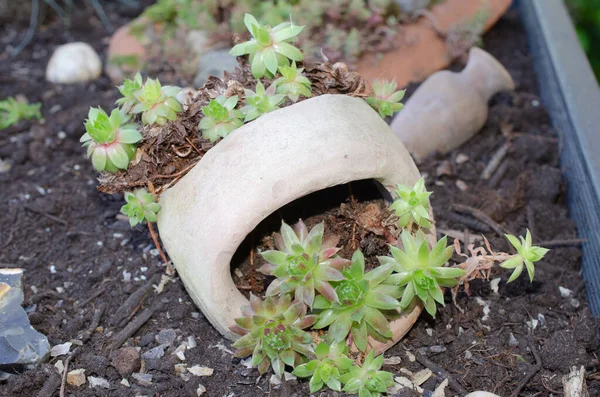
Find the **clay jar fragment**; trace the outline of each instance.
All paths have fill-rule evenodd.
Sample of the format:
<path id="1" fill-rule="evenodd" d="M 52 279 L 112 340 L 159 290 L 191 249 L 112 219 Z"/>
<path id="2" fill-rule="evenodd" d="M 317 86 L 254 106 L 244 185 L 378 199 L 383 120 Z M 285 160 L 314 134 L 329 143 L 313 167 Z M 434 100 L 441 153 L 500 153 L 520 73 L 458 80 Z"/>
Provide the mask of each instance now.
<path id="1" fill-rule="evenodd" d="M 242 241 L 265 218 L 286 204 L 313 192 L 356 180 L 375 179 L 390 192 L 400 183 L 412 185 L 421 177 L 410 155 L 385 122 L 363 100 L 342 95 L 322 95 L 267 114 L 233 132 L 210 150 L 188 174 L 161 195 L 161 210 L 158 215 L 158 226 L 162 240 L 189 294 L 215 328 L 224 336 L 231 339 L 238 338 L 229 329 L 248 302 L 235 286 L 231 276 L 230 261 Z M 418 304 L 414 310 L 391 324 L 396 342 L 411 328 L 422 309 Z M 435 239 L 435 229 L 426 230 L 430 237 Z M 373 344 L 373 348 L 385 350 L 386 346 Z"/>
<path id="2" fill-rule="evenodd" d="M 493 57 L 485 51 L 475 47 L 470 50 L 468 62 L 464 70 L 459 73 L 444 71 L 437 72 L 429 77 L 416 91 L 406 103 L 405 108 L 396 116 L 391 125 L 393 131 L 398 136 L 415 159 L 419 160 L 436 151 L 445 153 L 459 147 L 477 133 L 487 121 L 489 99 L 497 92 L 514 89 L 514 82 L 504 67 Z"/>

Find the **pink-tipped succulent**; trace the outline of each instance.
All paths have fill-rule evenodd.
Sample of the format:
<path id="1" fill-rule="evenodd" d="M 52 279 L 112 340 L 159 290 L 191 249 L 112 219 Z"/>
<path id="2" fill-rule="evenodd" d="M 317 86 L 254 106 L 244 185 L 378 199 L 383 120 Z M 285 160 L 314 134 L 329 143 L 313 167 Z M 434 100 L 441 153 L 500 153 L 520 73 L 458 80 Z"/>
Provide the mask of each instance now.
<path id="1" fill-rule="evenodd" d="M 133 94 L 138 102 L 130 111 L 135 114 L 142 113 L 141 119 L 143 124 L 153 124 L 164 125 L 168 121 L 172 121 L 176 119 L 178 113 L 182 111 L 181 105 L 175 96 L 181 89 L 175 86 L 161 86 L 159 80 L 148 78 L 141 88 Z"/>
<path id="2" fill-rule="evenodd" d="M 339 302 L 338 296 L 330 282 L 339 281 L 346 279 L 340 271 L 351 262 L 336 255 L 340 248 L 335 247 L 340 238 L 334 237 L 323 241 L 324 227 L 323 223 L 318 224 L 309 232 L 305 224 L 301 220 L 293 228 L 282 221 L 281 234 L 275 233 L 275 243 L 278 249 L 260 253 L 268 263 L 259 268 L 262 273 L 278 277 L 269 286 L 266 293 L 270 296 L 281 294 L 294 293 L 297 300 L 303 302 L 312 308 L 315 297 L 315 290 L 319 292 L 323 297 L 332 302 Z"/>
<path id="3" fill-rule="evenodd" d="M 232 346 L 236 348 L 235 357 L 245 357 L 252 354 L 252 366 L 257 368 L 261 374 L 265 373 L 271 365 L 278 376 L 282 376 L 286 365 L 293 367 L 304 362 L 304 358 L 314 354 L 311 335 L 302 330 L 313 325 L 317 317 L 313 315 L 306 315 L 307 309 L 303 302 L 297 301 L 292 302 L 290 295 L 285 295 L 279 298 L 267 297 L 264 301 L 251 294 L 250 299 L 250 305 L 242 308 L 243 317 L 236 319 L 236 325 L 230 327 L 232 331 L 242 336 Z"/>
<path id="4" fill-rule="evenodd" d="M 120 169 L 127 169 L 130 161 L 135 156 L 136 148 L 136 143 L 142 140 L 142 136 L 137 129 L 137 124 L 133 123 L 128 123 L 130 116 L 126 115 L 118 109 L 114 109 L 109 116 L 102 108 L 90 108 L 88 118 L 84 124 L 87 132 L 82 136 L 80 140 L 88 149 L 87 154 L 92 160 L 93 167 L 100 172 L 106 171 L 115 173 Z"/>
<path id="5" fill-rule="evenodd" d="M 285 95 L 281 94 L 276 94 L 276 84 L 271 84 L 267 90 L 262 83 L 258 82 L 256 86 L 256 92 L 249 89 L 245 89 L 246 100 L 246 104 L 240 111 L 245 115 L 244 122 L 249 122 L 267 113 L 278 109 L 280 104 L 285 100 Z"/>
<path id="6" fill-rule="evenodd" d="M 373 83 L 373 89 L 375 96 L 366 98 L 366 102 L 374 109 L 377 110 L 381 117 L 384 118 L 388 116 L 391 116 L 396 112 L 400 111 L 404 106 L 400 101 L 405 96 L 405 90 L 396 91 L 397 87 L 396 79 L 394 79 L 390 82 L 383 80 L 376 79 Z"/>
<path id="7" fill-rule="evenodd" d="M 272 28 L 268 26 L 260 25 L 254 16 L 245 13 L 244 22 L 253 39 L 246 42 L 238 44 L 231 49 L 230 54 L 233 56 L 250 55 L 251 70 L 255 78 L 262 78 L 267 73 L 273 76 L 277 73 L 278 67 L 289 64 L 289 59 L 293 61 L 301 61 L 304 57 L 299 49 L 288 43 L 298 35 L 302 30 L 304 26 L 298 26 L 288 22 L 282 23 Z"/>
<path id="8" fill-rule="evenodd" d="M 208 105 L 201 108 L 204 115 L 199 124 L 199 128 L 202 132 L 203 138 L 207 139 L 211 142 L 215 142 L 220 138 L 224 138 L 230 133 L 243 125 L 244 114 L 240 111 L 235 109 L 238 102 L 238 95 L 227 98 L 222 94 L 216 98 L 211 100 Z"/>

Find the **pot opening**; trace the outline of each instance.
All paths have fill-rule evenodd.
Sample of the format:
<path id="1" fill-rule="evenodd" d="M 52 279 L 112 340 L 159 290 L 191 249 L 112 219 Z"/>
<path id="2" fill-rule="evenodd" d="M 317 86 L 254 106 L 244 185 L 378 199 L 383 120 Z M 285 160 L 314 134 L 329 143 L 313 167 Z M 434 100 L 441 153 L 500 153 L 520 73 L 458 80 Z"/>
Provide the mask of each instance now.
<path id="1" fill-rule="evenodd" d="M 389 219 L 393 214 L 388 208 L 392 198 L 388 191 L 378 182 L 373 179 L 355 181 L 318 191 L 293 201 L 273 213 L 265 219 L 249 234 L 238 248 L 231 261 L 231 269 L 233 281 L 242 294 L 247 297 L 252 293 L 262 297 L 273 277 L 266 276 L 257 270 L 266 262 L 258 252 L 275 249 L 273 234 L 280 231 L 282 220 L 292 226 L 301 218 L 309 230 L 320 222 L 324 222 L 325 230 L 325 237 L 335 235 L 339 237 L 338 247 L 342 248 L 338 254 L 344 258 L 350 259 L 356 249 L 360 249 L 365 256 L 367 268 L 374 267 L 377 263 L 376 256 L 387 255 L 391 227 Z"/>

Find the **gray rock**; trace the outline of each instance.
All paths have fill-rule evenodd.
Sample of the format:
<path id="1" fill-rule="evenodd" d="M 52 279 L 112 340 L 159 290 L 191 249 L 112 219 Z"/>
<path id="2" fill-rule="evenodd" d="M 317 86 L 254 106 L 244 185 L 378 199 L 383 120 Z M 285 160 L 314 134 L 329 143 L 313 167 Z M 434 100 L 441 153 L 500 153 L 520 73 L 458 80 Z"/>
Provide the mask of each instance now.
<path id="1" fill-rule="evenodd" d="M 24 299 L 22 277 L 23 269 L 0 269 L 0 370 L 11 367 L 37 364 L 43 361 L 49 356 L 50 346 L 46 336 L 36 331 L 30 324 L 27 314 L 21 305 Z"/>
<path id="2" fill-rule="evenodd" d="M 219 50 L 210 50 L 203 54 L 200 58 L 195 78 L 193 83 L 195 88 L 199 88 L 207 81 L 209 76 L 221 77 L 224 75 L 224 71 L 233 72 L 238 65 L 238 63 L 235 57 L 229 54 L 230 49 L 221 49 Z"/>
<path id="3" fill-rule="evenodd" d="M 167 344 L 165 345 L 169 345 L 173 343 L 177 337 L 174 329 L 162 329 L 156 336 L 156 342 L 162 345 Z"/>
<path id="4" fill-rule="evenodd" d="M 192 51 L 196 56 L 202 56 L 206 52 L 210 45 L 210 40 L 206 32 L 199 30 L 192 30 L 187 33 L 185 42 L 188 49 Z"/>
<path id="5" fill-rule="evenodd" d="M 158 359 L 164 356 L 164 351 L 167 346 L 168 345 L 160 345 L 147 351 L 142 354 L 142 359 L 147 360 Z"/>
<path id="6" fill-rule="evenodd" d="M 140 369 L 141 362 L 140 355 L 135 347 L 125 347 L 113 352 L 112 357 L 111 364 L 119 373 L 122 377 L 126 377 Z"/>

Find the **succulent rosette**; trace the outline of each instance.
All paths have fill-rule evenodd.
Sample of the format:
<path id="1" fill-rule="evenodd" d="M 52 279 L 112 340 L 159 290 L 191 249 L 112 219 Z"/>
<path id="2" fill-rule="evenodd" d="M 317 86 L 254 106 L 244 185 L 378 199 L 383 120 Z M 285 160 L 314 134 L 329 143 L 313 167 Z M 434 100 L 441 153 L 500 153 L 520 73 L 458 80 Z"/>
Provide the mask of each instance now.
<path id="1" fill-rule="evenodd" d="M 285 99 L 285 95 L 280 94 L 276 94 L 276 88 L 275 84 L 271 84 L 267 90 L 261 82 L 258 82 L 256 86 L 256 92 L 249 89 L 245 89 L 246 100 L 246 104 L 240 111 L 245 115 L 244 122 L 248 122 L 254 120 L 262 115 L 275 110 L 279 108 L 279 106 Z"/>
<path id="2" fill-rule="evenodd" d="M 160 209 L 161 208 L 159 204 L 155 202 L 153 195 L 145 189 L 138 189 L 133 192 L 125 192 L 124 197 L 127 204 L 121 207 L 121 212 L 129 217 L 129 222 L 132 227 L 142 222 L 156 222 L 156 216 Z"/>
<path id="3" fill-rule="evenodd" d="M 277 277 L 268 287 L 266 294 L 270 296 L 290 293 L 294 293 L 296 299 L 312 307 L 315 299 L 315 290 L 328 300 L 338 302 L 338 296 L 330 282 L 344 280 L 341 270 L 350 262 L 336 255 L 340 248 L 335 247 L 339 239 L 335 237 L 324 240 L 324 223 L 319 223 L 309 231 L 303 221 L 299 221 L 293 228 L 282 221 L 281 234 L 275 234 L 275 243 L 278 250 L 272 250 L 261 252 L 262 257 L 268 262 L 259 269 L 262 273 Z"/>
<path id="4" fill-rule="evenodd" d="M 147 79 L 140 89 L 133 94 L 137 102 L 130 111 L 135 114 L 142 113 L 141 119 L 143 124 L 153 125 L 152 124 L 164 125 L 168 121 L 176 120 L 177 114 L 182 111 L 181 105 L 176 98 L 177 93 L 182 90 L 175 86 L 162 86 L 158 79 L 147 78 Z"/>
<path id="5" fill-rule="evenodd" d="M 381 117 L 384 118 L 390 116 L 403 109 L 404 105 L 400 102 L 405 94 L 405 90 L 396 91 L 397 85 L 395 78 L 391 81 L 376 79 L 373 83 L 373 89 L 375 96 L 366 98 L 366 102 L 374 109 L 377 110 Z"/>
<path id="6" fill-rule="evenodd" d="M 243 125 L 244 114 L 240 111 L 235 109 L 238 102 L 238 96 L 233 96 L 226 98 L 223 94 L 211 100 L 208 105 L 202 108 L 204 116 L 200 122 L 199 127 L 202 132 L 203 138 L 207 139 L 211 142 L 216 142 L 219 138 L 223 138 L 236 129 Z"/>
<path id="7" fill-rule="evenodd" d="M 361 397 L 377 397 L 385 394 L 388 388 L 394 385 L 393 374 L 389 372 L 380 370 L 384 361 L 384 356 L 382 355 L 375 357 L 372 349 L 366 357 L 362 366 L 354 366 L 350 368 L 349 372 L 341 376 L 341 380 L 344 384 L 343 391 L 352 394 L 357 394 Z"/>
<path id="8" fill-rule="evenodd" d="M 268 26 L 260 25 L 256 19 L 250 14 L 245 14 L 244 24 L 253 37 L 249 41 L 235 45 L 229 53 L 233 56 L 241 56 L 249 53 L 252 73 L 256 79 L 262 78 L 268 72 L 272 77 L 276 74 L 279 66 L 289 64 L 288 59 L 295 61 L 301 61 L 303 57 L 302 53 L 299 49 L 288 43 L 296 37 L 302 30 L 304 26 L 298 26 L 288 22 L 281 23 L 272 28 Z"/>
<path id="9" fill-rule="evenodd" d="M 313 328 L 320 329 L 329 326 L 327 337 L 328 342 L 340 342 L 345 340 L 350 332 L 356 346 L 362 351 L 366 351 L 369 336 L 384 343 L 393 336 L 387 318 L 381 310 L 392 310 L 400 307 L 400 303 L 392 295 L 399 295 L 400 289 L 394 286 L 381 284 L 391 275 L 394 269 L 393 264 L 385 264 L 365 273 L 365 265 L 364 256 L 359 250 L 353 254 L 351 266 L 342 272 L 346 279 L 335 284 L 335 289 L 339 302 L 329 301 L 320 296 L 315 299 L 314 309 L 322 309 L 319 315 L 319 319 Z"/>
<path id="10" fill-rule="evenodd" d="M 127 169 L 130 161 L 135 156 L 136 148 L 136 143 L 142 140 L 142 136 L 137 129 L 137 124 L 133 123 L 128 123 L 130 116 L 126 115 L 118 109 L 114 109 L 109 116 L 102 108 L 90 108 L 87 119 L 84 124 L 87 132 L 82 136 L 80 140 L 88 149 L 88 157 L 91 157 L 92 163 L 95 169 L 100 172 L 116 172 L 120 169 Z"/>
<path id="11" fill-rule="evenodd" d="M 116 87 L 122 96 L 122 98 L 119 98 L 115 103 L 121 107 L 125 112 L 129 113 L 134 106 L 138 103 L 138 99 L 133 95 L 142 88 L 143 81 L 140 73 L 138 72 L 135 76 L 133 80 L 129 79 L 125 79 L 122 85 Z"/>
<path id="12" fill-rule="evenodd" d="M 446 246 L 448 240 L 445 236 L 436 243 L 430 251 L 427 239 L 420 229 L 415 236 L 405 230 L 401 233 L 401 240 L 403 244 L 403 249 L 390 245 L 391 257 L 383 256 L 377 257 L 382 265 L 393 265 L 396 272 L 388 277 L 383 283 L 387 284 L 396 285 L 404 288 L 400 304 L 401 309 L 407 309 L 416 297 L 421 301 L 429 314 L 435 317 L 436 311 L 436 302 L 444 306 L 444 300 L 442 287 L 453 287 L 457 285 L 459 277 L 465 274 L 464 270 L 454 267 L 445 267 L 454 250 L 452 246 Z"/>
<path id="13" fill-rule="evenodd" d="M 390 207 L 399 218 L 399 225 L 404 228 L 408 226 L 411 221 L 424 228 L 429 228 L 432 226 L 429 213 L 429 196 L 433 193 L 426 191 L 425 186 L 424 178 L 420 178 L 415 184 L 412 189 L 404 185 L 398 185 L 396 191 L 398 198 L 394 201 Z"/>
<path id="14" fill-rule="evenodd" d="M 505 236 L 517 251 L 517 254 L 513 256 L 509 259 L 503 262 L 500 266 L 504 268 L 515 269 L 507 282 L 513 282 L 522 272 L 524 264 L 527 270 L 531 282 L 533 281 L 535 270 L 534 263 L 542 259 L 549 249 L 532 245 L 532 238 L 529 230 L 527 230 L 525 239 L 520 235 L 520 241 L 514 236 L 506 234 Z"/>
<path id="15" fill-rule="evenodd" d="M 261 374 L 265 373 L 271 364 L 274 371 L 278 376 L 282 376 L 286 365 L 294 367 L 302 363 L 304 358 L 314 354 L 311 335 L 302 330 L 313 325 L 317 317 L 313 315 L 306 315 L 306 305 L 299 301 L 292 301 L 290 294 L 278 298 L 269 296 L 263 301 L 258 297 L 250 295 L 250 305 L 242 308 L 243 317 L 236 319 L 236 324 L 230 330 L 242 336 L 232 346 L 237 349 L 235 353 L 235 357 L 245 357 L 252 354 L 252 366 L 257 368 Z"/>
<path id="16" fill-rule="evenodd" d="M 311 377 L 309 384 L 311 394 L 315 393 L 323 388 L 325 385 L 332 390 L 340 392 L 342 387 L 340 379 L 343 374 L 347 373 L 354 364 L 353 360 L 347 357 L 348 353 L 348 347 L 343 343 L 334 343 L 331 346 L 323 342 L 316 347 L 315 351 L 317 358 L 310 361 L 308 363 L 297 366 L 292 373 L 297 376 L 302 378 Z"/>
<path id="17" fill-rule="evenodd" d="M 303 68 L 298 69 L 295 62 L 290 65 L 279 66 L 279 71 L 282 76 L 274 81 L 277 93 L 285 95 L 294 102 L 297 102 L 300 96 L 308 98 L 312 96 L 311 91 L 311 84 L 308 78 L 302 74 L 304 70 Z"/>

